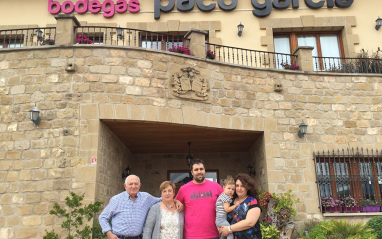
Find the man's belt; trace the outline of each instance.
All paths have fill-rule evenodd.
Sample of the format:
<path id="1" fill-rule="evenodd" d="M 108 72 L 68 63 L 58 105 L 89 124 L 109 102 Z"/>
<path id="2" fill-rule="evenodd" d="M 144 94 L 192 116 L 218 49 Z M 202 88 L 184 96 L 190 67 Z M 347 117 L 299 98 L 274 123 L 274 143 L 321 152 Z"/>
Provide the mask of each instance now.
<path id="1" fill-rule="evenodd" d="M 142 236 L 118 236 L 119 239 L 142 239 Z"/>

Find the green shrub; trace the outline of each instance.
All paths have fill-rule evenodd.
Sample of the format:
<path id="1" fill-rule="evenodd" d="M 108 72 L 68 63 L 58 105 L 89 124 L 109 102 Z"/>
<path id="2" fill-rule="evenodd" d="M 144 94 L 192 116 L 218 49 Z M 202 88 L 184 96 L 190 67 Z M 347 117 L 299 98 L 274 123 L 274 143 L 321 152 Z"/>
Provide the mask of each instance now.
<path id="1" fill-rule="evenodd" d="M 263 239 L 279 239 L 279 230 L 271 225 L 267 225 L 263 223 L 260 223 L 260 227 L 262 236 Z"/>
<path id="2" fill-rule="evenodd" d="M 382 239 L 382 216 L 376 216 L 369 220 L 366 225 L 368 228 L 372 229 L 374 234 L 377 235 L 377 239 Z"/>
<path id="3" fill-rule="evenodd" d="M 306 236 L 311 232 L 313 228 L 319 224 L 320 224 L 320 221 L 315 219 L 311 219 L 313 220 L 308 220 L 304 222 L 304 227 L 300 230 L 299 235 L 301 238 L 305 235 Z"/>
<path id="4" fill-rule="evenodd" d="M 54 203 L 53 208 L 50 212 L 51 215 L 55 215 L 59 217 L 64 219 L 61 225 L 61 227 L 67 230 L 69 234 L 64 238 L 69 239 L 88 239 L 92 238 L 93 228 L 85 223 L 92 220 L 95 214 L 100 210 L 102 203 L 101 201 L 97 201 L 86 206 L 83 206 L 82 201 L 85 198 L 72 192 L 70 192 L 70 196 L 66 197 L 65 202 L 67 209 L 61 207 L 58 203 Z M 47 235 L 44 236 L 43 239 L 57 239 L 60 237 L 54 232 L 47 232 Z"/>
<path id="5" fill-rule="evenodd" d="M 377 239 L 376 235 L 372 233 L 372 230 L 362 223 L 349 223 L 344 220 L 332 220 L 328 222 L 322 222 L 315 226 L 308 235 L 305 239 Z"/>
<path id="6" fill-rule="evenodd" d="M 305 239 L 327 239 L 328 235 L 328 231 L 326 228 L 330 223 L 331 222 L 327 222 L 323 221 L 321 222 L 312 228 L 312 229 L 308 234 L 308 235 L 303 238 Z"/>
<path id="7" fill-rule="evenodd" d="M 363 223 L 349 223 L 344 220 L 331 220 L 329 224 L 329 225 L 325 227 L 328 229 L 329 233 L 328 239 L 348 239 L 352 238 L 367 239 L 376 239 L 376 236 L 372 234 L 372 230 L 369 228 Z"/>
<path id="8" fill-rule="evenodd" d="M 288 192 L 281 194 L 272 194 L 272 197 L 275 198 L 276 202 L 276 207 L 274 208 L 274 212 L 278 212 L 283 208 L 289 208 L 292 215 L 296 216 L 296 212 L 293 207 L 293 204 L 299 202 L 299 200 L 294 200 L 294 195 L 293 195 L 291 190 L 288 191 Z"/>

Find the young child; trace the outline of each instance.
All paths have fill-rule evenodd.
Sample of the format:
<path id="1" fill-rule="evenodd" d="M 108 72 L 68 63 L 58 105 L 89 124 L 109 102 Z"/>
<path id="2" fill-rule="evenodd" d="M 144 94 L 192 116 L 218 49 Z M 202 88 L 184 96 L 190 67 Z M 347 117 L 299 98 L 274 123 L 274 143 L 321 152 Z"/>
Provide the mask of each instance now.
<path id="1" fill-rule="evenodd" d="M 229 206 L 232 202 L 232 198 L 234 194 L 235 190 L 235 182 L 232 176 L 228 175 L 226 179 L 224 180 L 223 185 L 224 192 L 220 194 L 221 195 L 217 198 L 216 205 L 216 218 L 215 223 L 218 228 L 222 227 L 223 226 L 230 226 L 229 222 L 227 220 L 227 213 L 228 213 L 235 209 L 238 205 Z M 231 234 L 227 236 L 227 238 L 228 239 L 234 239 L 233 234 Z M 219 238 L 226 238 L 226 237 L 222 236 Z"/>

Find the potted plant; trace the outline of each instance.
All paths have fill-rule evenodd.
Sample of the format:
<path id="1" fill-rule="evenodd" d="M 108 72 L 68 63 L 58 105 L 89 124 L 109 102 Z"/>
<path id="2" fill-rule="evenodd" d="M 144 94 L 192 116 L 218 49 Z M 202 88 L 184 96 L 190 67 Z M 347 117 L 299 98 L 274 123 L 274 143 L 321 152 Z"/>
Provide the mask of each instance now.
<path id="1" fill-rule="evenodd" d="M 42 45 L 55 45 L 55 40 L 53 39 L 46 39 L 44 40 Z"/>
<path id="2" fill-rule="evenodd" d="M 79 44 L 93 44 L 94 42 L 92 40 L 88 39 L 86 35 L 84 34 L 80 34 L 77 36 L 76 43 Z"/>
<path id="3" fill-rule="evenodd" d="M 266 208 L 268 204 L 270 199 L 272 196 L 272 194 L 268 192 L 259 192 L 259 202 L 261 207 Z"/>
<path id="4" fill-rule="evenodd" d="M 209 59 L 210 59 L 214 60 L 215 58 L 215 53 L 211 50 L 207 50 L 206 54 L 206 58 Z"/>
<path id="5" fill-rule="evenodd" d="M 336 200 L 332 197 L 322 197 L 321 200 L 322 204 L 322 208 L 323 212 L 331 212 L 329 213 L 340 212 L 341 210 L 340 201 L 338 200 Z"/>
<path id="6" fill-rule="evenodd" d="M 186 47 L 178 46 L 179 47 L 175 47 L 169 48 L 170 53 L 171 52 L 179 53 L 181 54 L 190 55 L 190 49 Z"/>
<path id="7" fill-rule="evenodd" d="M 360 204 L 362 208 L 362 212 L 379 212 L 381 207 L 379 204 L 381 204 L 369 199 L 362 199 L 360 202 Z"/>
<path id="8" fill-rule="evenodd" d="M 299 66 L 295 64 L 283 63 L 279 64 L 285 69 L 288 70 L 292 70 L 299 71 Z"/>
<path id="9" fill-rule="evenodd" d="M 260 225 L 261 232 L 262 236 L 262 238 L 267 239 L 279 239 L 279 230 L 277 228 L 266 222 L 261 222 Z"/>
<path id="10" fill-rule="evenodd" d="M 352 213 L 356 212 L 361 210 L 361 208 L 356 206 L 358 205 L 357 204 L 355 200 L 352 196 L 347 196 L 349 197 L 344 197 L 340 199 L 342 206 L 342 208 L 343 212 Z"/>

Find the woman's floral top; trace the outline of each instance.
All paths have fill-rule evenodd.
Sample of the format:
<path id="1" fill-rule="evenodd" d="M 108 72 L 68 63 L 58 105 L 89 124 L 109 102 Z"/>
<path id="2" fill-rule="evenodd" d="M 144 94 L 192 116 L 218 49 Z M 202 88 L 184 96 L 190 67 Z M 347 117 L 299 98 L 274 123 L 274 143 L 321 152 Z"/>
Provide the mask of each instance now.
<path id="1" fill-rule="evenodd" d="M 179 214 L 177 210 L 173 212 L 168 211 L 161 208 L 161 218 L 160 237 L 162 239 L 178 239 L 179 237 Z"/>
<path id="2" fill-rule="evenodd" d="M 229 213 L 227 217 L 228 221 L 232 225 L 240 221 L 245 219 L 248 211 L 253 208 L 259 207 L 261 211 L 261 208 L 259 204 L 258 205 L 258 200 L 255 198 L 248 196 L 237 208 L 230 213 Z M 237 239 L 262 239 L 262 237 L 260 229 L 260 224 L 258 220 L 255 225 L 251 228 L 243 231 L 234 232 L 234 238 Z"/>

